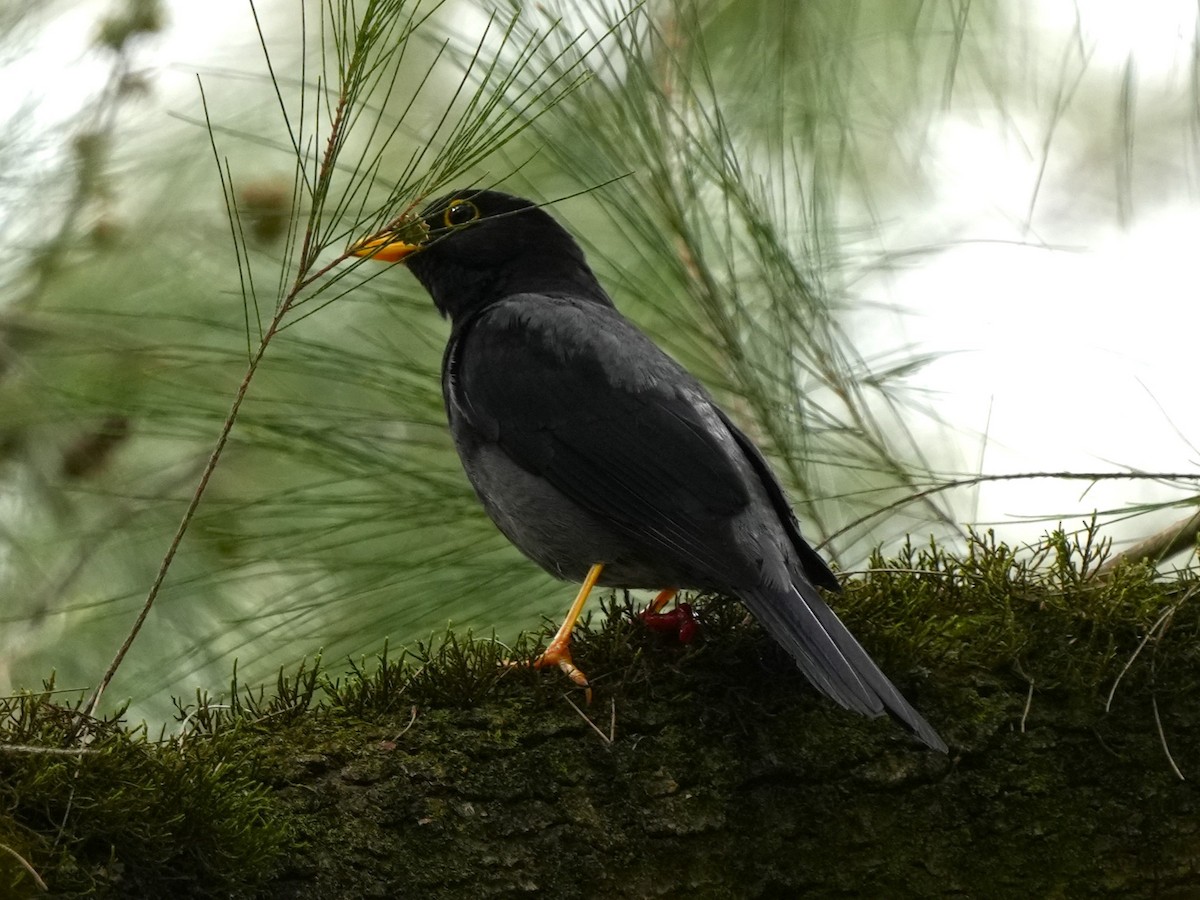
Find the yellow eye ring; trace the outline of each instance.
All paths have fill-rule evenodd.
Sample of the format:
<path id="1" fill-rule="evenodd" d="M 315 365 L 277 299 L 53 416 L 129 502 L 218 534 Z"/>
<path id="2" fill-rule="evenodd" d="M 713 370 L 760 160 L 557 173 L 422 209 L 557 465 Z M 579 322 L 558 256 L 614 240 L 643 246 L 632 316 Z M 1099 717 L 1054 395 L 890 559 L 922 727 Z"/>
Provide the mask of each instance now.
<path id="1" fill-rule="evenodd" d="M 446 228 L 458 227 L 480 218 L 480 212 L 477 206 L 469 200 L 458 199 L 450 202 L 443 213 L 443 222 Z"/>

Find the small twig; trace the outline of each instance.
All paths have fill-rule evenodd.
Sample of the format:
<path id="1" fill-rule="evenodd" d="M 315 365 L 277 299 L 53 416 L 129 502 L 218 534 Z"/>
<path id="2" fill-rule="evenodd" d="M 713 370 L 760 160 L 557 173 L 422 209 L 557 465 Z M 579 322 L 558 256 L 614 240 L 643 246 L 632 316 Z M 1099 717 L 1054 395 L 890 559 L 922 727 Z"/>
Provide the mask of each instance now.
<path id="1" fill-rule="evenodd" d="M 23 753 L 38 755 L 65 756 L 78 756 L 97 752 L 89 748 L 61 748 L 16 744 L 0 744 L 0 752 Z"/>
<path id="2" fill-rule="evenodd" d="M 839 569 L 837 573 L 840 576 L 884 574 L 924 575 L 942 578 L 972 579 L 981 582 L 985 580 L 984 576 L 966 572 L 941 570 L 882 566 L 859 569 Z"/>
<path id="3" fill-rule="evenodd" d="M 1105 706 L 1105 713 L 1109 712 L 1117 688 L 1123 678 L 1144 648 L 1162 626 L 1175 612 L 1180 607 L 1178 603 L 1168 608 L 1151 627 L 1116 677 L 1108 695 Z"/>
<path id="4" fill-rule="evenodd" d="M 140 611 L 124 640 L 78 718 L 78 725 L 92 715 L 105 691 L 138 635 L 155 602 L 180 546 L 219 462 L 253 378 L 271 340 L 296 297 L 293 293 L 281 303 L 244 375 L 216 442 L 181 520 L 163 558 Z"/>
<path id="5" fill-rule="evenodd" d="M 414 704 L 411 708 L 411 716 L 409 721 L 405 727 L 391 740 L 393 741 L 398 741 L 414 726 L 418 713 L 418 707 Z"/>
<path id="6" fill-rule="evenodd" d="M 1034 683 L 1030 680 L 1028 687 L 1027 697 L 1020 723 L 1020 731 L 1022 734 L 1026 732 L 1026 723 L 1031 707 L 1034 691 Z"/>
<path id="7" fill-rule="evenodd" d="M 614 740 L 604 733 L 586 714 L 578 705 L 573 702 L 568 694 L 562 695 L 566 701 L 593 730 L 607 746 L 611 746 Z M 615 701 L 613 707 L 613 728 L 615 728 Z"/>
<path id="8" fill-rule="evenodd" d="M 272 340 L 303 289 L 333 267 L 349 257 L 347 253 L 340 254 L 336 260 L 314 272 L 307 271 L 315 260 L 319 249 L 313 242 L 317 223 L 310 221 L 304 236 L 300 258 L 300 267 L 291 289 L 278 306 L 275 313 L 247 367 L 215 444 L 177 529 L 166 551 L 140 611 L 125 639 L 77 719 L 76 733 L 96 708 L 102 695 L 137 637 L 159 593 L 183 539 L 188 530 L 222 455 L 254 376 Z M 321 176 L 326 178 L 335 163 L 336 145 L 332 138 L 344 126 L 346 106 L 343 94 L 330 127 L 330 136 L 321 165 Z M 202 88 L 201 96 L 207 122 L 209 116 Z"/>
<path id="9" fill-rule="evenodd" d="M 1038 479 L 1086 480 L 1093 481 L 1144 479 L 1167 481 L 1194 481 L 1200 478 L 1197 473 L 1096 472 L 1086 473 L 1061 471 L 1057 472 L 1042 472 L 976 476 L 969 478 L 950 481 L 907 496 L 864 515 L 854 520 L 831 534 L 815 546 L 818 550 L 850 531 L 874 519 L 915 502 L 922 501 L 935 494 L 949 490 L 992 482 Z"/>
<path id="10" fill-rule="evenodd" d="M 19 853 L 7 844 L 0 843 L 0 850 L 4 850 L 13 856 L 18 862 L 29 874 L 33 879 L 38 887 L 44 892 L 48 892 L 48 887 L 33 866 Z"/>
<path id="11" fill-rule="evenodd" d="M 72 812 L 74 800 L 82 767 L 77 765 L 72 775 L 72 782 L 67 801 L 61 819 L 58 824 L 53 845 L 53 849 L 57 849 L 64 836 L 68 820 Z"/>
<path id="12" fill-rule="evenodd" d="M 1170 751 L 1158 707 L 1156 694 L 1154 690 L 1159 642 L 1170 626 L 1175 612 L 1179 605 L 1178 603 L 1168 611 L 1169 615 L 1163 620 L 1151 659 L 1151 700 L 1156 726 L 1164 753 L 1172 770 L 1181 781 L 1186 780 L 1174 759 Z"/>
<path id="13" fill-rule="evenodd" d="M 1168 747 L 1167 741 L 1160 716 L 1156 697 L 1152 694 L 1151 698 L 1155 721 L 1163 750 L 1173 771 L 1181 781 L 1186 780 L 1184 776 L 1176 764 Z"/>
<path id="14" fill-rule="evenodd" d="M 1097 574 L 1106 574 L 1122 563 L 1148 562 L 1154 564 L 1181 553 L 1195 548 L 1197 537 L 1200 533 L 1200 511 L 1177 522 L 1107 560 L 1100 568 Z"/>

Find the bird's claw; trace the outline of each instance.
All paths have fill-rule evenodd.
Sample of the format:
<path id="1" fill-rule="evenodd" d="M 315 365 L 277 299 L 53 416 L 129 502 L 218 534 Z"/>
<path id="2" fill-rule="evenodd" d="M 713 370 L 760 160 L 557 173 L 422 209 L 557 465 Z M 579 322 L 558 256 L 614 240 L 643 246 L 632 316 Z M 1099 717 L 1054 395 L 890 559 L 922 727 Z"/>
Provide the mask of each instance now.
<path id="1" fill-rule="evenodd" d="M 592 700 L 592 690 L 585 675 L 574 663 L 570 653 L 569 646 L 552 644 L 531 664 L 535 669 L 542 669 L 556 665 L 575 685 L 584 688 L 586 701 L 589 705 Z"/>
<path id="2" fill-rule="evenodd" d="M 586 703 L 590 705 L 593 698 L 593 691 L 584 673 L 574 663 L 570 653 L 569 645 L 554 642 L 544 652 L 530 662 L 505 661 L 506 666 L 512 668 L 523 666 L 528 666 L 538 670 L 556 666 L 577 686 L 583 688 L 585 692 Z"/>

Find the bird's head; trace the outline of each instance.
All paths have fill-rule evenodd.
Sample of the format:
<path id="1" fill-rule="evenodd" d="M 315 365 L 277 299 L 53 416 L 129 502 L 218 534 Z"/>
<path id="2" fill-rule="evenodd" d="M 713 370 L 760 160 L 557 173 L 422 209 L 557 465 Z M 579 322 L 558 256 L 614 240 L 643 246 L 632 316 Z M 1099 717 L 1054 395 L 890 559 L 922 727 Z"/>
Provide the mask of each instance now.
<path id="1" fill-rule="evenodd" d="M 454 191 L 429 203 L 418 216 L 404 218 L 391 230 L 353 244 L 350 253 L 384 262 L 404 262 L 426 289 L 443 315 L 457 321 L 488 305 L 518 293 L 581 296 L 612 305 L 587 264 L 580 246 L 554 218 L 528 200 L 491 190 L 467 189 Z"/>

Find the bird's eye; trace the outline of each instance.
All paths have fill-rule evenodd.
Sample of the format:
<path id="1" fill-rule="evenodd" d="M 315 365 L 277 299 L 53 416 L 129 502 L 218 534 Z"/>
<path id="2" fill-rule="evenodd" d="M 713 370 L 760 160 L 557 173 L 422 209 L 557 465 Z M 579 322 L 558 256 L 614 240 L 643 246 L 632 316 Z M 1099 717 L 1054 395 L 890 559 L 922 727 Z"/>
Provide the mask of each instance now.
<path id="1" fill-rule="evenodd" d="M 443 222 L 446 227 L 454 227 L 464 225 L 479 218 L 480 212 L 475 204 L 467 200 L 455 200 L 448 205 L 443 214 Z"/>

